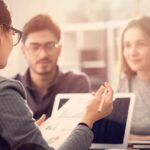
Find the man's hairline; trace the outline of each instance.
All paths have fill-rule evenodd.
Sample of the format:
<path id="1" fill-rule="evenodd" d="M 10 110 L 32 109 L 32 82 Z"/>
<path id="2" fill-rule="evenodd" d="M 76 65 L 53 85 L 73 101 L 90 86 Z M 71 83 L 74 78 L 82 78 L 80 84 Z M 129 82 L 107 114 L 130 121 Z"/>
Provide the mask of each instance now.
<path id="1" fill-rule="evenodd" d="M 59 40 L 58 38 L 55 33 L 56 32 L 51 31 L 53 30 L 47 29 L 40 29 L 42 30 L 33 31 L 27 34 L 25 40 L 24 41 L 22 40 L 23 45 L 25 45 L 26 41 L 27 41 L 28 37 L 30 34 L 42 31 L 49 31 L 53 33 L 57 39 L 58 43 L 60 42 L 60 38 Z"/>

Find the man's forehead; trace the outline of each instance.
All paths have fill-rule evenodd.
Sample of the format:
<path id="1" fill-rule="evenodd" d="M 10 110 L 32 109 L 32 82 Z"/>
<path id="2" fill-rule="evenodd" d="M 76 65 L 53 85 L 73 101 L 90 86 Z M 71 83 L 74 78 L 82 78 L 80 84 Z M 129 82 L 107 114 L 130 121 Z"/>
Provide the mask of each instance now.
<path id="1" fill-rule="evenodd" d="M 43 44 L 48 43 L 54 42 L 58 42 L 57 38 L 53 36 L 35 36 L 29 35 L 29 38 L 28 36 L 25 42 L 25 45 L 27 45 L 35 43 Z"/>
<path id="2" fill-rule="evenodd" d="M 33 32 L 29 34 L 28 35 L 26 40 L 31 41 L 38 41 L 53 40 L 57 40 L 57 39 L 56 35 L 52 32 L 48 30 L 45 30 L 41 31 Z"/>
<path id="3" fill-rule="evenodd" d="M 56 41 L 52 40 L 48 40 L 46 41 L 28 41 L 24 44 L 27 45 L 43 45 L 47 44 L 56 43 Z"/>

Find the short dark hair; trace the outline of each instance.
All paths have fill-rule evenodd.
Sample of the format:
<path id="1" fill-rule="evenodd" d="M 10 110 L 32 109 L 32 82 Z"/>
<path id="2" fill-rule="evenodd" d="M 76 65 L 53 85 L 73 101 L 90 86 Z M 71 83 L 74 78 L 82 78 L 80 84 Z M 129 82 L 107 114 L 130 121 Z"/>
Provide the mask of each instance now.
<path id="1" fill-rule="evenodd" d="M 0 0 L 0 24 L 4 25 L 3 24 L 11 25 L 12 22 L 10 13 L 7 6 L 3 0 Z"/>
<path id="2" fill-rule="evenodd" d="M 50 16 L 42 14 L 40 14 L 32 18 L 24 25 L 23 30 L 22 41 L 24 44 L 26 40 L 28 35 L 33 32 L 44 30 L 49 30 L 55 34 L 59 42 L 61 35 L 60 35 L 61 33 L 60 28 L 58 26 L 51 18 Z"/>

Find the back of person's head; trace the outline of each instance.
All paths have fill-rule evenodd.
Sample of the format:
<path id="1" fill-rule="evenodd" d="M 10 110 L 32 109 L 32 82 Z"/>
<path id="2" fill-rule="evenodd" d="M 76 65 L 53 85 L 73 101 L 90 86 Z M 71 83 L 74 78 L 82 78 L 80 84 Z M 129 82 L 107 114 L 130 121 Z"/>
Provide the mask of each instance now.
<path id="1" fill-rule="evenodd" d="M 3 0 L 0 0 L 0 25 L 2 25 L 3 29 L 4 30 L 8 31 L 8 27 L 7 29 L 5 25 L 11 25 L 12 21 L 11 20 L 10 12 L 9 12 L 7 7 Z"/>
<path id="2" fill-rule="evenodd" d="M 124 36 L 127 30 L 133 28 L 138 28 L 143 34 L 145 38 L 149 43 L 150 41 L 150 17 L 146 16 L 140 16 L 136 17 L 130 20 L 126 25 L 122 31 L 120 41 L 120 77 L 123 74 L 125 74 L 130 77 L 131 76 L 135 74 L 135 72 L 130 69 L 132 68 L 130 68 L 125 60 L 124 55 L 123 57 L 124 45 Z"/>
<path id="3" fill-rule="evenodd" d="M 24 44 L 29 34 L 33 32 L 36 32 L 44 30 L 49 30 L 54 33 L 55 37 L 56 36 L 58 40 L 59 41 L 61 37 L 61 33 L 60 29 L 56 23 L 54 22 L 50 16 L 42 14 L 40 14 L 32 18 L 24 25 L 23 30 L 22 41 Z"/>

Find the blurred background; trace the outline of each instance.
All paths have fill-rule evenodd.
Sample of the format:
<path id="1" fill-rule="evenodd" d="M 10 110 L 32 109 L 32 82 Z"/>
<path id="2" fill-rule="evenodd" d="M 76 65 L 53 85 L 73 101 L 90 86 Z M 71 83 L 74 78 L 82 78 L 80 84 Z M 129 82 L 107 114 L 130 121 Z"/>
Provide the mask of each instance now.
<path id="1" fill-rule="evenodd" d="M 49 14 L 59 25 L 62 31 L 62 37 L 61 41 L 62 45 L 62 52 L 61 56 L 59 60 L 59 64 L 63 70 L 84 71 L 89 77 L 92 83 L 92 89 L 95 90 L 99 85 L 105 81 L 109 81 L 115 88 L 117 81 L 118 48 L 117 42 L 119 37 L 120 30 L 128 19 L 134 17 L 138 15 L 150 15 L 150 0 L 5 0 L 6 4 L 8 5 L 12 15 L 13 19 L 13 26 L 21 30 L 24 24 L 31 18 L 36 15 L 40 13 Z M 14 47 L 10 57 L 6 68 L 0 71 L 1 75 L 8 77 L 12 77 L 19 72 L 24 73 L 27 66 L 22 53 L 21 48 L 21 42 L 18 46 Z"/>

